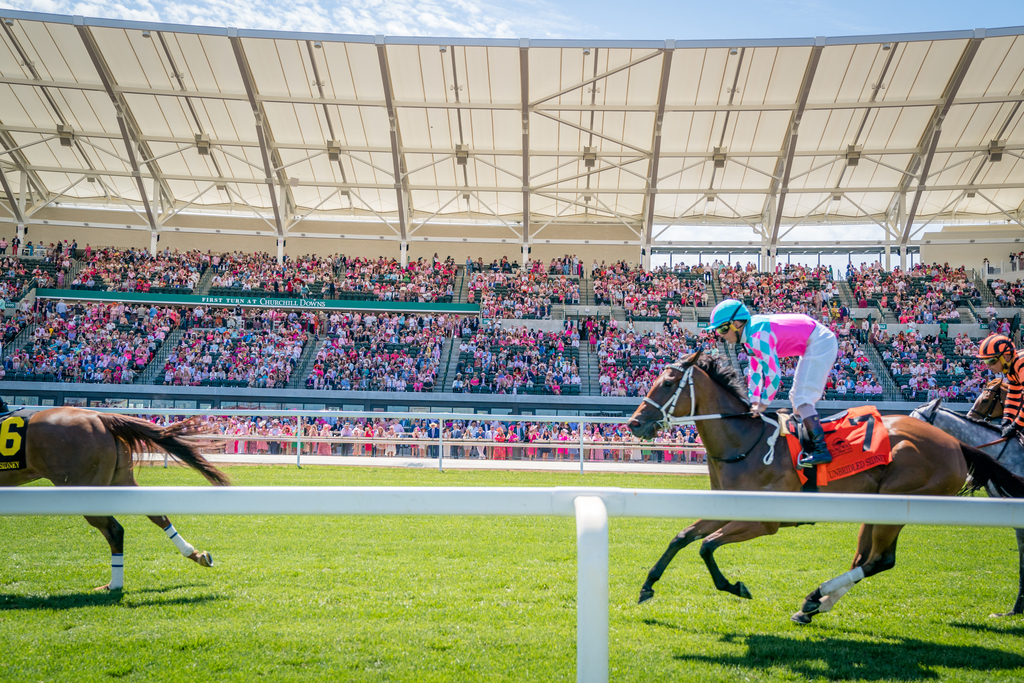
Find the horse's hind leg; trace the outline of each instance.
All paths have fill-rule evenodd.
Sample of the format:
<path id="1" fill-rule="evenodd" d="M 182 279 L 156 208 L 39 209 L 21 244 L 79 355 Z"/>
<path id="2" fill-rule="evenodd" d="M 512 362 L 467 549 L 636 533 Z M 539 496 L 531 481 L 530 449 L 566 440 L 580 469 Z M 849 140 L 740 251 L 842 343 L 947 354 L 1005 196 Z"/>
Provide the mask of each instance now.
<path id="1" fill-rule="evenodd" d="M 725 522 L 712 520 L 698 520 L 697 522 L 680 532 L 670 543 L 668 547 L 656 564 L 649 572 L 647 579 L 642 587 L 638 603 L 641 604 L 651 599 L 654 595 L 653 586 L 661 577 L 677 553 L 691 543 L 707 536 L 722 527 Z"/>
<path id="2" fill-rule="evenodd" d="M 124 581 L 123 558 L 124 529 L 112 516 L 103 517 L 87 516 L 85 518 L 88 523 L 98 529 L 107 541 L 111 550 L 111 579 L 109 583 L 94 590 L 122 590 Z"/>
<path id="3" fill-rule="evenodd" d="M 1010 612 L 993 614 L 993 616 L 1001 617 L 1002 616 L 1012 616 L 1024 614 L 1024 529 L 1016 529 L 1016 536 L 1019 554 L 1019 586 L 1018 595 L 1014 605 Z"/>
<path id="4" fill-rule="evenodd" d="M 713 556 L 715 550 L 723 545 L 745 541 L 762 536 L 776 534 L 780 523 L 769 522 L 733 521 L 728 523 L 723 527 L 709 536 L 702 544 L 700 554 L 704 560 L 715 586 L 718 590 L 727 592 L 742 598 L 751 599 L 752 595 L 744 584 L 740 581 L 732 583 L 722 574 Z"/>
<path id="5" fill-rule="evenodd" d="M 897 539 L 903 527 L 898 525 L 863 525 L 859 539 L 858 552 L 851 570 L 825 582 L 808 595 L 800 610 L 790 618 L 794 623 L 805 625 L 810 623 L 814 615 L 829 611 L 854 585 L 864 578 L 883 572 L 895 566 Z"/>
<path id="6" fill-rule="evenodd" d="M 183 556 L 194 561 L 204 567 L 211 567 L 215 564 L 212 555 L 207 551 L 201 551 L 197 550 L 189 543 L 181 537 L 174 526 L 166 516 L 149 516 L 148 518 L 155 524 L 161 528 L 178 549 Z"/>

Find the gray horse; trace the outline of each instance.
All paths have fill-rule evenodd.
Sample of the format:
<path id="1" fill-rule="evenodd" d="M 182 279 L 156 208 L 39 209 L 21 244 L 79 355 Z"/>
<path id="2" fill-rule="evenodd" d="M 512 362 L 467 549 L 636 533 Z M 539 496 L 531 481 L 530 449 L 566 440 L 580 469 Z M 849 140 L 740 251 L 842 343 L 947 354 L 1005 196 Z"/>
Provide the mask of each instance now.
<path id="1" fill-rule="evenodd" d="M 1018 476 L 1024 476 L 1024 446 L 1017 437 L 1001 442 L 999 426 L 981 420 L 976 420 L 946 408 L 940 407 L 941 399 L 937 399 L 914 410 L 911 415 L 930 423 L 964 443 L 978 447 L 984 444 L 998 442 L 980 449 L 994 457 L 999 463 Z M 1001 613 L 994 616 L 1024 615 L 1024 529 L 1016 529 L 1016 534 L 1020 566 L 1018 595 L 1011 612 Z M 989 486 L 989 495 L 995 497 L 999 495 Z"/>

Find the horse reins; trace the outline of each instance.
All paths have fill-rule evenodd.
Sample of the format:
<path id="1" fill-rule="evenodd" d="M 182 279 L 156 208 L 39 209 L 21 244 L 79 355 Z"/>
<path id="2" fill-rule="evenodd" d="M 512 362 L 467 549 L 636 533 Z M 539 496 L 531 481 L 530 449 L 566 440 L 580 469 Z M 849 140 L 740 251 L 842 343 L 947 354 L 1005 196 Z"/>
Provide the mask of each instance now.
<path id="1" fill-rule="evenodd" d="M 727 459 L 710 457 L 718 462 L 729 463 L 736 462 L 747 457 L 761 441 L 769 423 L 775 425 L 775 434 L 768 440 L 769 450 L 764 459 L 764 465 L 771 464 L 774 458 L 774 446 L 781 429 L 780 423 L 762 414 L 755 415 L 752 411 L 730 414 L 722 413 L 695 415 L 695 389 L 693 379 L 693 365 L 684 368 L 676 364 L 670 364 L 665 368 L 680 371 L 682 375 L 674 392 L 664 404 L 660 406 L 649 397 L 644 397 L 643 402 L 653 407 L 661 413 L 662 418 L 658 423 L 663 429 L 682 424 L 701 420 L 724 419 L 743 417 L 759 417 L 762 421 L 762 431 L 752 446 L 739 456 Z M 690 397 L 690 415 L 677 417 L 673 415 L 683 388 L 684 383 L 689 387 Z"/>

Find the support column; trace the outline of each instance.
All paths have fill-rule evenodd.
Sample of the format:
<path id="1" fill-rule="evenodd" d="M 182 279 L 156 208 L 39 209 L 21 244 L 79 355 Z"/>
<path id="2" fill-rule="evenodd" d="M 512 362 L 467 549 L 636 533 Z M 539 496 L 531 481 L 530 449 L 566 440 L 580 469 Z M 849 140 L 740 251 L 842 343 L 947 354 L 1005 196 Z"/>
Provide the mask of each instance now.
<path id="1" fill-rule="evenodd" d="M 649 271 L 651 268 L 651 255 L 649 249 L 641 248 L 641 267 L 645 270 Z"/>
<path id="2" fill-rule="evenodd" d="M 151 232 L 150 247 L 150 256 L 155 257 L 157 253 L 158 234 L 155 230 Z"/>
<path id="3" fill-rule="evenodd" d="M 18 223 L 16 227 L 16 234 L 20 244 L 19 250 L 23 249 L 25 244 L 25 237 L 26 229 L 24 223 Z"/>
<path id="4" fill-rule="evenodd" d="M 403 269 L 408 266 L 408 250 L 409 246 L 407 241 L 400 241 L 400 262 Z"/>
<path id="5" fill-rule="evenodd" d="M 279 237 L 277 240 L 277 263 L 282 265 L 284 258 L 284 250 L 285 242 L 284 238 Z"/>
<path id="6" fill-rule="evenodd" d="M 906 272 L 907 266 L 907 249 L 906 245 L 900 245 L 900 268 L 902 272 Z"/>
<path id="7" fill-rule="evenodd" d="M 886 244 L 885 249 L 885 271 L 891 271 L 891 245 Z"/>
<path id="8" fill-rule="evenodd" d="M 531 248 L 529 244 L 523 243 L 522 246 L 522 253 L 521 268 L 525 269 L 530 258 L 530 254 Z"/>

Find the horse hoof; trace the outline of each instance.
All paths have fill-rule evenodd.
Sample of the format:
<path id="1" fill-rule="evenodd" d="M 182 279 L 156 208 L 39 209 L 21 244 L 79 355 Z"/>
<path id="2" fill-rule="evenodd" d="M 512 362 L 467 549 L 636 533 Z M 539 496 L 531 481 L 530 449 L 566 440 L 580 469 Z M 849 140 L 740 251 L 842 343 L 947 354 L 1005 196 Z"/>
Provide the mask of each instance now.
<path id="1" fill-rule="evenodd" d="M 997 618 L 1006 617 L 1021 616 L 1024 612 L 1018 611 L 1010 611 L 1012 612 L 998 613 L 989 614 L 990 618 Z"/>
<path id="2" fill-rule="evenodd" d="M 735 594 L 739 597 L 745 599 L 752 599 L 752 595 L 744 583 L 740 581 L 735 584 L 736 590 Z"/>
<path id="3" fill-rule="evenodd" d="M 119 592 L 123 590 L 123 587 L 111 588 L 109 583 L 105 585 L 94 588 L 94 592 L 106 591 L 111 592 L 117 591 Z"/>
<path id="4" fill-rule="evenodd" d="M 208 551 L 204 551 L 198 554 L 197 562 L 204 567 L 214 567 L 214 561 L 212 555 Z"/>
<path id="5" fill-rule="evenodd" d="M 810 600 L 806 600 L 801 608 L 801 612 L 805 614 L 812 615 L 818 613 L 821 605 L 820 602 Z"/>
<path id="6" fill-rule="evenodd" d="M 647 588 L 643 588 L 640 593 L 638 604 L 642 604 L 647 601 L 648 601 L 654 597 L 654 593 L 653 589 Z"/>
<path id="7" fill-rule="evenodd" d="M 811 624 L 813 615 L 802 612 L 795 612 L 791 617 L 791 622 L 801 625 L 807 625 Z"/>

